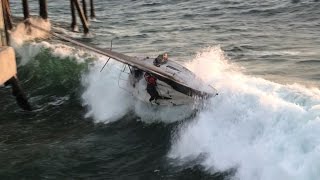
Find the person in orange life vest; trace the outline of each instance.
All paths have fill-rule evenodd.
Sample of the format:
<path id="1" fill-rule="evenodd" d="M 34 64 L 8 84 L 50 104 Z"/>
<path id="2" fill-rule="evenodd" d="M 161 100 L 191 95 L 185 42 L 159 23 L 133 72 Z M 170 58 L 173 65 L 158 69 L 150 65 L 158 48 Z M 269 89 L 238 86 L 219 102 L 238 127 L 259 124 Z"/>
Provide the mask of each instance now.
<path id="1" fill-rule="evenodd" d="M 160 55 L 154 60 L 153 64 L 158 67 L 160 67 L 160 65 L 167 63 L 168 59 L 168 53 L 165 53 Z"/>
<path id="2" fill-rule="evenodd" d="M 160 97 L 159 94 L 156 89 L 157 84 L 156 80 L 157 81 L 156 77 L 155 77 L 151 74 L 147 72 L 146 72 L 144 76 L 144 77 L 147 82 L 147 87 L 146 89 L 148 93 L 151 97 L 150 96 L 149 102 L 153 101 L 154 99 L 155 101 Z"/>

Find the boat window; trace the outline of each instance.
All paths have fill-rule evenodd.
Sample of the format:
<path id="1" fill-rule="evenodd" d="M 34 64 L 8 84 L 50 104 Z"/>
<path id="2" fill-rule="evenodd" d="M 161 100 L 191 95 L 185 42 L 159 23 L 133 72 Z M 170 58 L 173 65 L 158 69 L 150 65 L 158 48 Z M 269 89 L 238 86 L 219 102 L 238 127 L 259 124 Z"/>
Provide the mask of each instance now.
<path id="1" fill-rule="evenodd" d="M 181 72 L 180 70 L 176 68 L 169 65 L 168 65 L 165 67 L 172 69 L 176 71 Z"/>

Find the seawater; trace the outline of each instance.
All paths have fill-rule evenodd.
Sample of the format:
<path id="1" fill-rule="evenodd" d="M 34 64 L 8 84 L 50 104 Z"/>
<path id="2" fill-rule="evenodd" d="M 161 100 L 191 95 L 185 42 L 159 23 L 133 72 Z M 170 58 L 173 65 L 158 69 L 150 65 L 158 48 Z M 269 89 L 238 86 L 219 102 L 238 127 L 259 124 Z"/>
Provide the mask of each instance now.
<path id="1" fill-rule="evenodd" d="M 1 88 L 0 137 L 0 179 L 54 179 L 69 178 L 102 179 L 228 179 L 255 180 L 283 179 L 312 180 L 319 179 L 319 157 L 320 114 L 319 67 L 319 13 L 320 3 L 316 1 L 223 1 L 132 1 L 95 1 L 97 20 L 91 22 L 91 36 L 83 39 L 81 34 L 65 32 L 69 35 L 103 48 L 109 48 L 111 39 L 115 50 L 131 55 L 144 56 L 154 56 L 163 52 L 169 52 L 169 57 L 185 65 L 203 80 L 217 88 L 219 95 L 206 101 L 204 108 L 196 112 L 188 112 L 185 107 L 156 109 L 138 102 L 118 85 L 118 79 L 123 65 L 111 60 L 103 72 L 99 72 L 107 58 L 55 40 L 21 43 L 27 36 L 18 36 L 22 33 L 14 34 L 19 65 L 19 79 L 36 111 L 30 113 L 21 111 L 11 96 L 8 88 Z M 49 1 L 50 25 L 68 28 L 70 21 L 69 1 Z M 22 15 L 21 2 L 10 2 L 14 15 Z M 30 1 L 31 12 L 37 15 L 37 1 Z"/>

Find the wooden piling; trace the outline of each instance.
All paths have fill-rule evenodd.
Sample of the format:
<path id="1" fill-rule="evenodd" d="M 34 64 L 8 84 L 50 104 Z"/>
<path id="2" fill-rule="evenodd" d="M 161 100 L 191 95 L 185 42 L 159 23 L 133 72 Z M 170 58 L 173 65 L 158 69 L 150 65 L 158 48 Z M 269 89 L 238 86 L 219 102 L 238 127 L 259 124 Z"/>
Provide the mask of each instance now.
<path id="1" fill-rule="evenodd" d="M 81 7 L 80 6 L 79 1 L 77 0 L 72 0 L 73 4 L 76 8 L 80 17 L 80 19 L 83 25 L 84 33 L 86 34 L 90 33 L 89 32 L 88 24 L 84 15 L 84 13 Z"/>
<path id="2" fill-rule="evenodd" d="M 75 11 L 75 9 L 74 5 L 73 0 L 70 0 L 70 6 L 71 10 L 72 20 L 71 27 L 72 31 L 76 31 L 77 21 Z"/>
<path id="3" fill-rule="evenodd" d="M 23 109 L 26 110 L 31 111 L 32 109 L 24 92 L 19 84 L 17 77 L 16 61 L 14 49 L 12 47 L 6 46 L 1 46 L 0 49 L 0 85 L 11 86 L 12 88 L 12 94 L 16 99 L 17 104 Z M 1 5 L 0 8 L 2 7 Z"/>
<path id="4" fill-rule="evenodd" d="M 95 16 L 95 12 L 93 0 L 90 0 L 90 15 L 91 19 L 93 19 L 97 16 Z"/>
<path id="5" fill-rule="evenodd" d="M 17 101 L 18 106 L 24 110 L 28 111 L 32 111 L 32 108 L 21 86 L 20 85 L 19 81 L 16 76 L 14 76 L 9 79 L 9 80 L 4 83 L 5 86 L 11 86 L 12 91 L 12 95 L 16 98 L 16 103 Z"/>
<path id="6" fill-rule="evenodd" d="M 28 2 L 28 0 L 22 0 L 23 8 L 24 20 L 28 19 L 30 16 Z"/>
<path id="7" fill-rule="evenodd" d="M 2 4 L 3 10 L 4 19 L 6 30 L 11 30 L 13 28 L 11 16 L 11 12 L 9 2 L 9 0 L 2 0 Z"/>
<path id="8" fill-rule="evenodd" d="M 47 4 L 47 0 L 39 0 L 39 4 L 40 8 L 39 14 L 43 19 L 47 19 L 48 17 Z"/>
<path id="9" fill-rule="evenodd" d="M 87 9 L 86 0 L 82 0 L 83 9 L 84 15 L 87 21 L 88 21 Z"/>

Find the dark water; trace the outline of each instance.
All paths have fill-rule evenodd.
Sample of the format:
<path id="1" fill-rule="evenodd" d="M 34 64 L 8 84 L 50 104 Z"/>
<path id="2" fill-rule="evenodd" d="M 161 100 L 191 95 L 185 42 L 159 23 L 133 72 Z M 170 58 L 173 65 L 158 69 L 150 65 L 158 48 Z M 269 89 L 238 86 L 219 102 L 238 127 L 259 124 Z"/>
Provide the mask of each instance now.
<path id="1" fill-rule="evenodd" d="M 153 56 L 165 51 L 174 59 L 182 63 L 200 61 L 200 67 L 195 62 L 191 66 L 200 76 L 213 83 L 220 93 L 219 97 L 209 101 L 207 107 L 177 121 L 175 116 L 139 106 L 117 86 L 118 71 L 114 70 L 117 64 L 106 69 L 103 73 L 98 73 L 106 59 L 97 57 L 90 53 L 60 47 L 61 42 L 50 40 L 49 45 L 42 43 L 27 44 L 18 49 L 18 60 L 26 62 L 18 68 L 20 81 L 36 111 L 23 113 L 17 106 L 8 88 L 0 88 L 0 179 L 216 179 L 319 179 L 320 142 L 318 138 L 320 134 L 320 93 L 319 89 L 320 45 L 320 3 L 312 0 L 302 1 L 221 1 L 196 0 L 192 1 L 95 1 L 97 20 L 91 22 L 92 38 L 82 39 L 100 47 L 108 47 L 112 38 L 115 50 L 132 55 L 149 55 Z M 54 23 L 67 28 L 70 21 L 69 2 L 59 1 L 49 2 L 49 16 Z M 22 15 L 20 2 L 14 0 L 11 4 L 13 13 L 18 16 Z M 37 13 L 37 1 L 30 1 L 31 11 Z M 173 114 L 186 113 L 180 110 L 173 110 Z M 69 33 L 73 36 L 82 37 L 80 35 Z"/>

